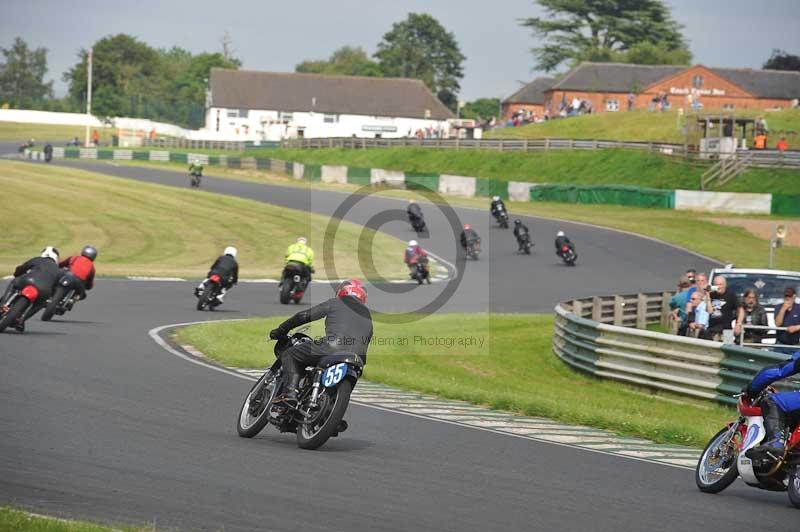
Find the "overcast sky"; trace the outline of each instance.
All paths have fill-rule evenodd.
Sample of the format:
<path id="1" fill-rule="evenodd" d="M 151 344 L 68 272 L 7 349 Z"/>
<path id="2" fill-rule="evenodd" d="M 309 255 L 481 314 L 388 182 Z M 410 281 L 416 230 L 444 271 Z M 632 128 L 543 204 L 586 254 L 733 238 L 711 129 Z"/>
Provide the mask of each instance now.
<path id="1" fill-rule="evenodd" d="M 234 50 L 246 69 L 291 72 L 303 59 L 322 59 L 342 45 L 362 46 L 370 55 L 392 24 L 405 18 L 409 12 L 429 13 L 454 34 L 466 58 L 460 99 L 468 101 L 481 97 L 506 97 L 535 76 L 530 48 L 537 45 L 528 30 L 520 26 L 519 19 L 541 14 L 533 0 L 308 0 L 289 2 L 282 0 L 170 0 L 126 2 L 84 0 L 76 2 L 57 0 L 1 0 L 0 47 L 8 47 L 16 36 L 20 36 L 32 46 L 48 48 L 49 79 L 53 79 L 58 97 L 67 91 L 60 75 L 77 61 L 76 53 L 107 34 L 128 33 L 155 47 L 179 46 L 195 52 L 221 50 L 220 39 L 226 30 L 232 37 Z M 676 19 L 683 24 L 696 63 L 719 67 L 760 67 L 775 47 L 800 55 L 800 0 L 667 0 Z"/>

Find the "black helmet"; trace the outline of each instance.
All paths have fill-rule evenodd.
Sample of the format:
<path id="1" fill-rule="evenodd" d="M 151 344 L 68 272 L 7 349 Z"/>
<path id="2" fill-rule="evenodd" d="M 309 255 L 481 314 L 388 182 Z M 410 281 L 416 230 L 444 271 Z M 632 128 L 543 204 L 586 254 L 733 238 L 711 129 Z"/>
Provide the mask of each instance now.
<path id="1" fill-rule="evenodd" d="M 98 253 L 96 248 L 90 245 L 86 245 L 83 249 L 82 248 L 81 255 L 88 258 L 92 261 L 96 259 Z"/>
<path id="2" fill-rule="evenodd" d="M 519 225 L 521 224 L 521 220 L 519 219 L 515 219 L 514 222 L 515 225 Z"/>

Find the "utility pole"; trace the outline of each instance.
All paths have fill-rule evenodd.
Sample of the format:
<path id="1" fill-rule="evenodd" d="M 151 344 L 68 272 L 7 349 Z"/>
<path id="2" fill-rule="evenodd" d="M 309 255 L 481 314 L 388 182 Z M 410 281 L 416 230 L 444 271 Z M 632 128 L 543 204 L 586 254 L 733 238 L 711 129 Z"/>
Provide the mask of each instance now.
<path id="1" fill-rule="evenodd" d="M 91 115 L 92 87 L 92 70 L 93 50 L 91 47 L 88 52 L 87 63 L 87 103 L 86 107 L 87 123 L 85 130 L 85 146 L 89 148 L 90 138 L 90 132 L 89 119 Z"/>

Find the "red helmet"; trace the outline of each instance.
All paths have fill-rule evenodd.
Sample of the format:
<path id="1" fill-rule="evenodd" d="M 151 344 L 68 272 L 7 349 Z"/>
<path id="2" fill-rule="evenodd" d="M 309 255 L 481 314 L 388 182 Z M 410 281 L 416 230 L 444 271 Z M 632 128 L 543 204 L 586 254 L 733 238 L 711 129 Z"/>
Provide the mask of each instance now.
<path id="1" fill-rule="evenodd" d="M 362 304 L 366 304 L 367 298 L 367 292 L 360 281 L 356 279 L 351 279 L 342 282 L 337 289 L 337 297 L 342 298 L 349 296 L 355 296 Z"/>
<path id="2" fill-rule="evenodd" d="M 471 229 L 471 225 L 469 224 L 464 224 L 463 228 L 465 229 L 463 230 L 469 230 Z"/>

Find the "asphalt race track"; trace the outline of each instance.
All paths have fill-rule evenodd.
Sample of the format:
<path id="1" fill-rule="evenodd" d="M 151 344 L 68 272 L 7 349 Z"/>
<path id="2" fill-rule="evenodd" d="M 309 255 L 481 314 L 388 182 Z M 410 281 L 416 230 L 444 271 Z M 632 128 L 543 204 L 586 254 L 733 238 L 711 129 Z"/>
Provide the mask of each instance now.
<path id="1" fill-rule="evenodd" d="M 0 505 L 20 506 L 37 512 L 100 521 L 155 524 L 157 529 L 246 531 L 253 530 L 397 531 L 404 530 L 554 530 L 577 531 L 736 529 L 796 531 L 798 515 L 783 494 L 760 492 L 738 483 L 719 496 L 702 495 L 695 489 L 692 471 L 531 441 L 355 405 L 349 410 L 350 429 L 315 453 L 298 450 L 293 437 L 268 429 L 251 441 L 236 436 L 235 419 L 250 382 L 189 363 L 166 352 L 147 335 L 149 330 L 166 324 L 287 313 L 287 307 L 278 304 L 275 284 L 239 284 L 218 313 L 196 313 L 191 283 L 101 280 L 88 301 L 62 320 L 30 322 L 26 334 L 4 333 L 0 342 Z M 711 264 L 685 252 L 652 241 L 600 229 L 527 218 L 537 244 L 532 257 L 516 256 L 511 232 L 488 227 L 488 214 L 457 208 L 458 217 L 475 224 L 486 243 L 481 260 L 465 264 L 463 281 L 441 311 L 485 310 L 549 312 L 558 300 L 594 294 L 670 288 L 686 266 L 707 269 Z M 205 178 L 204 189 L 330 214 L 342 199 L 341 194 Z M 387 312 L 412 311 L 448 285 L 441 283 L 392 294 L 388 285 L 370 287 L 370 305 Z M 81 161 L 80 167 L 188 188 L 184 174 Z M 437 229 L 446 221 L 432 206 L 422 206 L 434 233 L 424 245 L 450 263 L 456 258 L 453 236 Z M 576 268 L 563 267 L 550 249 L 553 234 L 563 226 L 578 245 L 579 263 Z M 346 217 L 361 224 L 384 208 L 404 208 L 403 202 L 370 196 Z M 391 222 L 381 228 L 405 240 L 413 236 L 406 225 Z M 326 285 L 313 285 L 311 302 L 328 296 Z"/>

